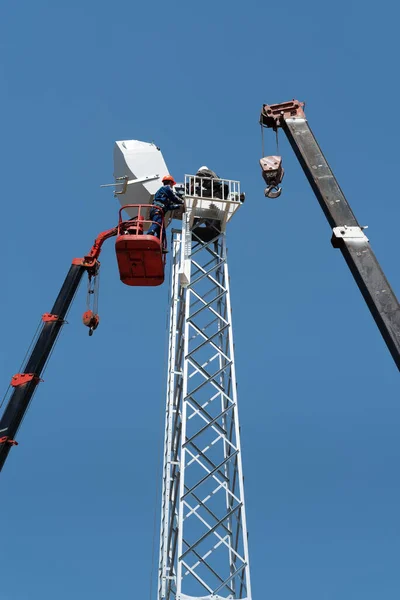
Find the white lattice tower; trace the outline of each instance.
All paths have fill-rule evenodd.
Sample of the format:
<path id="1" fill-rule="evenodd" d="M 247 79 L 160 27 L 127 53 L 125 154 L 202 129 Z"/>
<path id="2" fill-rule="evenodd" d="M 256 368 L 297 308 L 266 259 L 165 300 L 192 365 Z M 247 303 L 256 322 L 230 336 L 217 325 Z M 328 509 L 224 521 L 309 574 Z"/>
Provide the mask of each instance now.
<path id="1" fill-rule="evenodd" d="M 251 597 L 249 564 L 235 366 L 225 227 L 226 223 L 240 205 L 239 194 L 235 191 L 226 202 L 186 196 L 187 212 L 184 216 L 182 231 L 173 233 L 170 329 L 163 477 L 158 600 L 216 597 L 239 599 Z M 203 212 L 208 217 L 218 217 L 219 220 L 208 221 L 207 236 L 204 229 L 195 228 Z M 218 223 L 222 231 L 214 229 Z"/>

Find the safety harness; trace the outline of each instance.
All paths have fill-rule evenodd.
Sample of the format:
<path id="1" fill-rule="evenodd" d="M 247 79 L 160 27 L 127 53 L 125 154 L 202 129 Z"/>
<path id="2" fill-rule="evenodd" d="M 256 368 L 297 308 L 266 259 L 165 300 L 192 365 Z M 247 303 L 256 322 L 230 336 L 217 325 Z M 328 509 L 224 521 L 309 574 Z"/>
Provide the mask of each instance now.
<path id="1" fill-rule="evenodd" d="M 164 217 L 165 208 L 165 205 L 160 202 L 156 201 L 154 201 L 153 204 L 153 209 L 157 209 L 160 213 L 161 211 Z"/>

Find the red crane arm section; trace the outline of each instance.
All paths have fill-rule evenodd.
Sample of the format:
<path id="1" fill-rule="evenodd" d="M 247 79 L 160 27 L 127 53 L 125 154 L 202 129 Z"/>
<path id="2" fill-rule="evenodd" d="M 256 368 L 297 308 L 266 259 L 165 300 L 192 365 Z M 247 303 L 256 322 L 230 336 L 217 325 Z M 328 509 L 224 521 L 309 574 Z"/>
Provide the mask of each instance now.
<path id="1" fill-rule="evenodd" d="M 97 260 L 100 254 L 103 243 L 109 238 L 117 235 L 118 228 L 114 226 L 114 228 L 101 232 L 97 237 L 89 253 L 84 259 L 92 259 Z"/>
<path id="2" fill-rule="evenodd" d="M 100 254 L 102 247 L 103 243 L 108 239 L 117 235 L 118 229 L 117 226 L 113 228 L 102 232 L 97 236 L 93 245 L 91 249 L 87 255 L 83 258 L 77 258 L 73 259 L 72 264 L 84 266 L 89 271 L 96 270 L 98 263 L 98 258 Z"/>

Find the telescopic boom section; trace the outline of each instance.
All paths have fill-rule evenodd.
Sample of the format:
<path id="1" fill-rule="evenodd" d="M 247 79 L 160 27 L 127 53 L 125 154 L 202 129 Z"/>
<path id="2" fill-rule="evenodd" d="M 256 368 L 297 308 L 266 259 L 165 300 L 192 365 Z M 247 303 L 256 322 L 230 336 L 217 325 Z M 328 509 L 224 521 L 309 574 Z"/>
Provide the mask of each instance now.
<path id="1" fill-rule="evenodd" d="M 73 260 L 64 282 L 52 309 L 51 313 L 47 313 L 42 316 L 42 328 L 21 373 L 15 374 L 11 381 L 12 392 L 0 420 L 0 472 L 3 467 L 12 446 L 17 444 L 15 437 L 21 423 L 38 384 L 41 376 L 60 332 L 83 275 L 85 271 L 92 275 L 98 271 L 99 265 L 98 259 L 102 245 L 107 238 L 117 235 L 117 227 L 99 234 L 89 254 L 83 258 Z"/>
<path id="2" fill-rule="evenodd" d="M 275 130 L 279 127 L 283 129 L 300 163 L 305 174 L 332 229 L 332 245 L 341 251 L 399 370 L 400 370 L 400 308 L 399 303 L 384 274 L 370 246 L 369 241 L 356 219 L 308 124 L 304 111 L 304 103 L 295 100 L 281 104 L 264 105 L 261 112 L 260 123 L 264 126 Z"/>

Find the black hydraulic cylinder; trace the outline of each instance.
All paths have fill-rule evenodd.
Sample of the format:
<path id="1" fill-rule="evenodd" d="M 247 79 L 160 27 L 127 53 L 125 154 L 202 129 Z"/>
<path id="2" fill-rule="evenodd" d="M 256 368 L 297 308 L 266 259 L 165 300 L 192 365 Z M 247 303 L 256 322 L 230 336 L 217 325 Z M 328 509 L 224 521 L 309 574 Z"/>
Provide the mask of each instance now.
<path id="1" fill-rule="evenodd" d="M 5 442 L 0 444 L 0 472 L 3 467 L 11 447 L 9 440 L 13 440 L 23 419 L 47 361 L 51 353 L 83 275 L 85 267 L 79 264 L 72 264 L 70 268 L 50 314 L 57 316 L 55 321 L 44 322 L 42 329 L 23 369 L 23 374 L 34 374 L 34 378 L 27 382 L 14 387 L 13 391 L 0 420 L 0 438 L 8 438 Z"/>
<path id="2" fill-rule="evenodd" d="M 397 366 L 400 371 L 400 305 L 376 258 L 341 189 L 309 126 L 302 109 L 303 105 L 297 101 L 278 105 L 264 105 L 261 115 L 261 124 L 275 129 L 280 126 L 284 131 L 301 165 L 306 176 L 333 231 L 332 245 L 340 249 L 346 261 Z"/>

